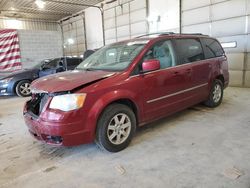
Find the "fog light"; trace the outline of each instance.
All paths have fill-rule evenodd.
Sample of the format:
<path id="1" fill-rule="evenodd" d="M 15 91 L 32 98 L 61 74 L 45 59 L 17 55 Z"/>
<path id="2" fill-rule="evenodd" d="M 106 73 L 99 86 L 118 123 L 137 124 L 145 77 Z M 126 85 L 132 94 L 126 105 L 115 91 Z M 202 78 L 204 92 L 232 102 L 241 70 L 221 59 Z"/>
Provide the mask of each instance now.
<path id="1" fill-rule="evenodd" d="M 46 142 L 53 144 L 61 144 L 63 139 L 62 138 L 61 136 L 55 136 L 47 135 L 42 136 L 45 137 Z"/>
<path id="2" fill-rule="evenodd" d="M 6 91 L 8 90 L 4 89 L 0 91 L 0 93 L 6 93 Z"/>

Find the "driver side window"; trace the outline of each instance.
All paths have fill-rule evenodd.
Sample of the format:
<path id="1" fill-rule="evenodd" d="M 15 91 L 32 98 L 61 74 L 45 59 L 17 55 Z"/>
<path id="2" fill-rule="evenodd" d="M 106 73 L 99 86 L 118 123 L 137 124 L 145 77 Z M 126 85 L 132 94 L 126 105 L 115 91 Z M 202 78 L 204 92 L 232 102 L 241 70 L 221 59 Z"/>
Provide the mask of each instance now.
<path id="1" fill-rule="evenodd" d="M 58 63 L 58 60 L 60 59 L 55 59 L 51 61 L 47 63 L 46 62 L 43 66 L 43 69 L 55 69 L 57 67 Z"/>
<path id="2" fill-rule="evenodd" d="M 143 61 L 147 60 L 156 59 L 160 61 L 160 68 L 163 69 L 170 67 L 175 66 L 175 61 L 174 52 L 172 44 L 170 40 L 166 40 L 168 41 L 162 41 L 155 44 L 145 55 L 143 59 Z"/>

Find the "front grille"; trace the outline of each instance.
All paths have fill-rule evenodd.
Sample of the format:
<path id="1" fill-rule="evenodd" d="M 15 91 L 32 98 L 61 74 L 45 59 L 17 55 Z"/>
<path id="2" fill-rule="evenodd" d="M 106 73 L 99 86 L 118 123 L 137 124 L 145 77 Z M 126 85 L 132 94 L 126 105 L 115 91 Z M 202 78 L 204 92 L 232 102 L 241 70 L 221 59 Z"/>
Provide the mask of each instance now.
<path id="1" fill-rule="evenodd" d="M 27 111 L 32 113 L 33 114 L 37 116 L 39 116 L 48 100 L 49 96 L 48 94 L 44 93 L 37 93 L 39 94 L 34 94 L 33 93 L 32 98 L 27 104 Z"/>

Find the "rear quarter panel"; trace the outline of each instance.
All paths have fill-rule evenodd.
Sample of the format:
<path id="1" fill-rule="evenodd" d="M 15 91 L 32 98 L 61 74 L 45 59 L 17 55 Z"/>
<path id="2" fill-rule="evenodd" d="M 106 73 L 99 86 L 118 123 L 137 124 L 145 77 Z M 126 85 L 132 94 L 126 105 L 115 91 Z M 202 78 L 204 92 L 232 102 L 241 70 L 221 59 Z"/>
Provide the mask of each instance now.
<path id="1" fill-rule="evenodd" d="M 212 75 L 210 81 L 211 84 L 218 76 L 222 75 L 224 79 L 224 87 L 225 89 L 228 85 L 229 81 L 229 77 L 228 64 L 226 56 L 221 56 L 223 57 L 214 58 L 214 61 L 211 62 L 211 68 L 212 66 L 211 71 Z"/>

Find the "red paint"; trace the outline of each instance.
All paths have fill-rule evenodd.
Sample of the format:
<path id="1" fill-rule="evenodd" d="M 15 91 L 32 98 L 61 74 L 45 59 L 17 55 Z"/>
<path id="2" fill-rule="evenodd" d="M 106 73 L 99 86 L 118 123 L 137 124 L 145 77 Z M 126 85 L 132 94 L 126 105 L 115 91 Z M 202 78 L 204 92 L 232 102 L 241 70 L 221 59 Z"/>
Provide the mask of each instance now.
<path id="1" fill-rule="evenodd" d="M 160 69 L 160 61 L 158 60 L 146 60 L 148 61 L 144 61 L 142 65 L 143 72 L 155 71 L 156 70 Z"/>
<path id="2" fill-rule="evenodd" d="M 114 74 L 113 72 L 95 71 L 83 71 L 73 70 L 75 71 L 70 71 L 47 76 L 43 78 L 36 80 L 32 83 L 32 87 L 41 89 L 42 90 L 50 92 L 48 93 L 53 92 L 68 91 L 73 89 L 77 87 L 99 79 L 107 77 Z"/>
<path id="3" fill-rule="evenodd" d="M 192 35 L 170 35 L 154 38 L 146 38 L 149 42 L 125 71 L 115 73 L 102 71 L 77 71 L 61 73 L 36 80 L 32 85 L 34 88 L 52 93 L 63 91 L 68 91 L 85 84 L 86 86 L 76 91 L 76 93 L 86 93 L 87 96 L 83 107 L 77 110 L 66 112 L 50 109 L 49 106 L 52 97 L 50 97 L 38 118 L 32 117 L 27 111 L 27 103 L 24 109 L 24 114 L 25 121 L 31 132 L 37 134 L 36 138 L 42 140 L 46 141 L 43 135 L 61 136 L 63 139 L 62 145 L 69 146 L 92 142 L 95 138 L 96 126 L 99 116 L 106 107 L 113 102 L 122 99 L 130 100 L 135 106 L 137 110 L 138 125 L 142 125 L 179 111 L 206 100 L 208 96 L 211 86 L 213 80 L 219 76 L 223 76 L 224 80 L 224 87 L 227 87 L 229 78 L 227 61 L 225 57 L 214 58 L 161 70 L 159 70 L 159 61 L 148 61 L 143 63 L 143 69 L 148 71 L 151 70 L 158 70 L 151 72 L 143 73 L 136 75 L 131 75 L 138 64 L 141 63 L 141 58 L 154 43 L 162 39 L 186 37 L 195 37 Z M 157 99 L 163 96 L 169 96 L 160 100 L 153 102 L 149 102 L 153 99 Z M 198 85 L 206 84 L 203 86 L 189 91 L 189 88 L 194 88 Z M 90 84 L 87 84 L 102 78 L 106 78 Z M 174 95 L 171 94 L 178 93 Z"/>

